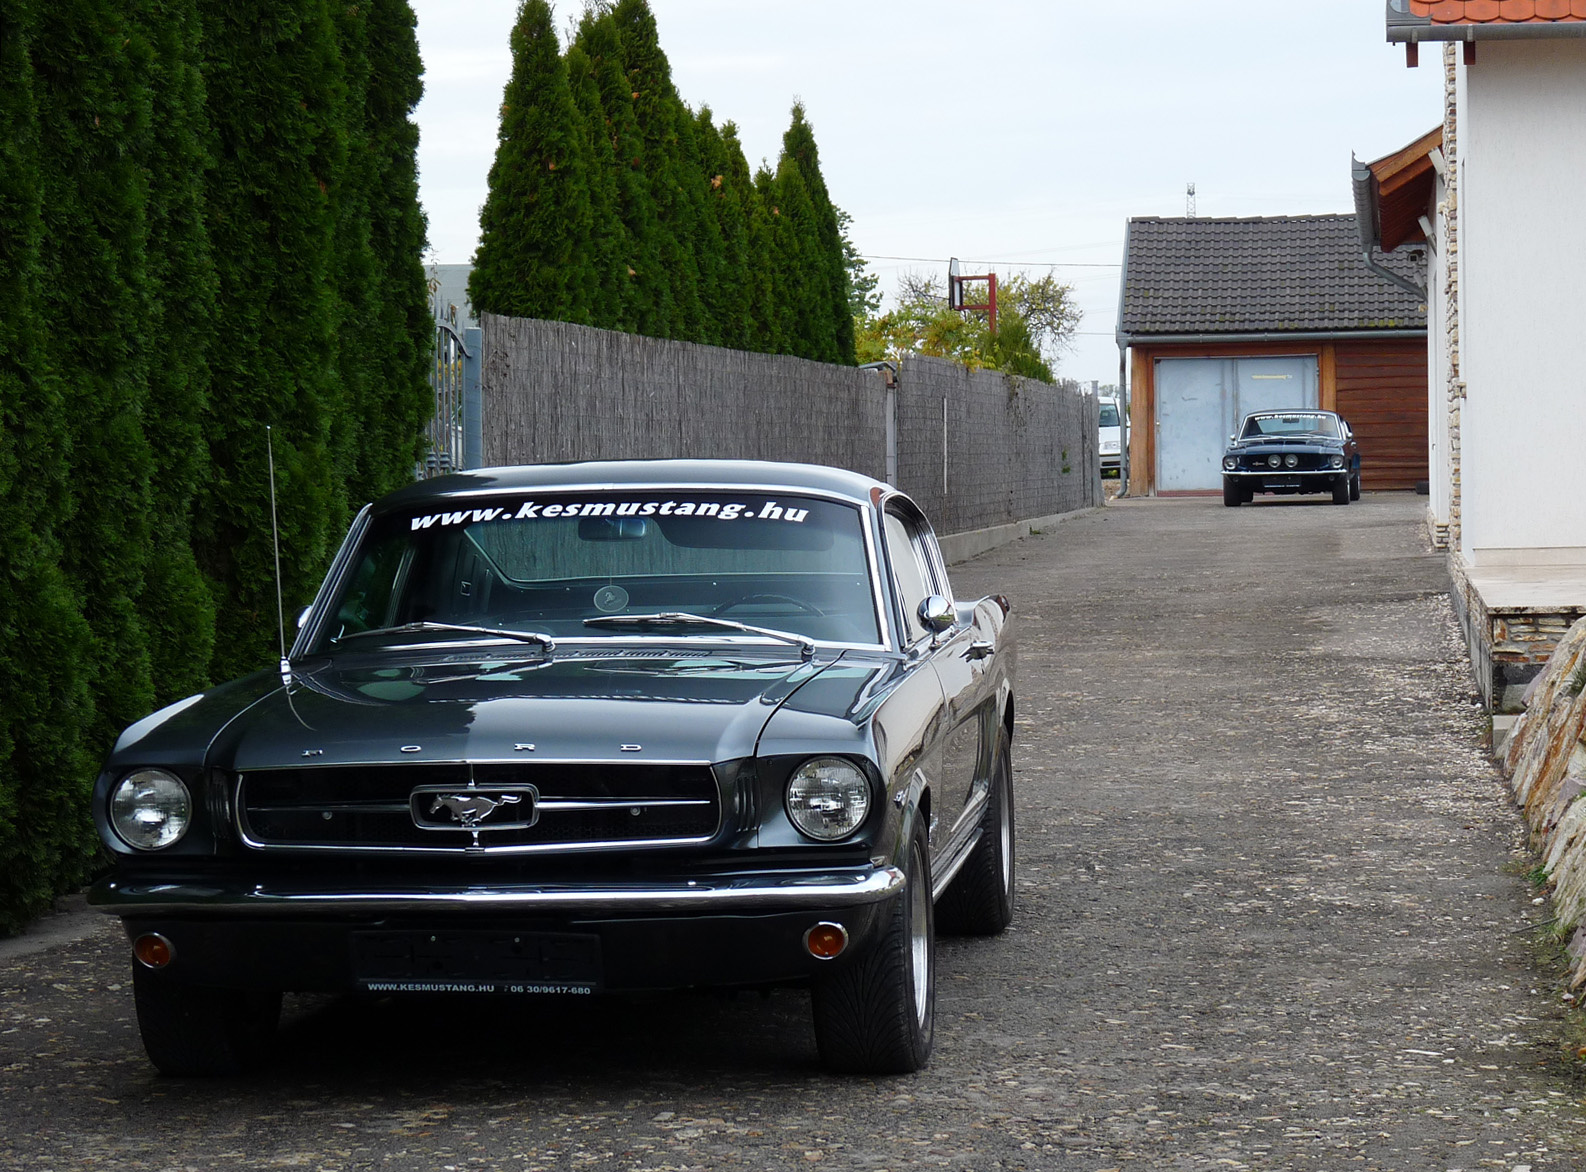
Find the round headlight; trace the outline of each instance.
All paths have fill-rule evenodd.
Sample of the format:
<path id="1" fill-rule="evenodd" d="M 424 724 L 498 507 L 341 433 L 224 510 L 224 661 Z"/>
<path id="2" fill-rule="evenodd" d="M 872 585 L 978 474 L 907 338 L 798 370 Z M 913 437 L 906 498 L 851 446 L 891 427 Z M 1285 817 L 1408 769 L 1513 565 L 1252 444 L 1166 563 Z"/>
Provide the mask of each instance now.
<path id="1" fill-rule="evenodd" d="M 1272 454 L 1268 458 L 1267 462 L 1270 467 L 1275 469 L 1279 467 L 1282 459 L 1280 455 L 1276 454 Z"/>
<path id="2" fill-rule="evenodd" d="M 1333 468 L 1342 468 L 1344 465 L 1344 457 L 1340 454 L 1336 454 L 1331 457 L 1330 463 Z"/>
<path id="3" fill-rule="evenodd" d="M 803 762 L 789 780 L 786 792 L 786 806 L 790 819 L 801 833 L 820 841 L 834 841 L 848 836 L 863 823 L 869 811 L 871 798 L 869 779 L 857 766 L 841 758 L 819 757 Z"/>
<path id="4" fill-rule="evenodd" d="M 1284 460 L 1286 467 L 1293 469 L 1298 465 L 1298 457 L 1293 453 L 1286 455 Z"/>
<path id="5" fill-rule="evenodd" d="M 154 769 L 143 769 L 131 773 L 119 783 L 113 792 L 110 803 L 110 822 L 117 835 L 130 846 L 139 850 L 151 851 L 169 847 L 184 835 L 190 823 L 192 808 L 191 795 L 181 780 L 169 773 Z"/>
<path id="6" fill-rule="evenodd" d="M 1236 470 L 1237 466 L 1237 458 L 1230 456 L 1226 456 L 1223 461 L 1223 465 L 1224 469 L 1229 471 Z"/>

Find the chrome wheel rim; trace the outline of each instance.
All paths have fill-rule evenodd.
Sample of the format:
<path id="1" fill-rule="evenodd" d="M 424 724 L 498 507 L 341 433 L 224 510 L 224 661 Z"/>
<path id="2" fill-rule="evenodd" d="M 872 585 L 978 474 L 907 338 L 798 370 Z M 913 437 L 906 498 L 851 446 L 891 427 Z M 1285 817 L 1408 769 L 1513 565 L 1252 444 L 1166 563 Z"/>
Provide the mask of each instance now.
<path id="1" fill-rule="evenodd" d="M 1013 879 L 1013 855 L 1011 801 L 1011 787 L 1005 786 L 1002 791 L 999 813 L 999 835 L 1000 841 L 1002 886 L 1005 894 L 1010 891 Z"/>
<path id="2" fill-rule="evenodd" d="M 924 1027 L 929 993 L 930 969 L 930 954 L 928 897 L 924 898 L 916 883 L 911 883 L 908 889 L 912 992 L 917 1027 Z M 916 856 L 916 875 L 927 874 L 921 860 Z"/>

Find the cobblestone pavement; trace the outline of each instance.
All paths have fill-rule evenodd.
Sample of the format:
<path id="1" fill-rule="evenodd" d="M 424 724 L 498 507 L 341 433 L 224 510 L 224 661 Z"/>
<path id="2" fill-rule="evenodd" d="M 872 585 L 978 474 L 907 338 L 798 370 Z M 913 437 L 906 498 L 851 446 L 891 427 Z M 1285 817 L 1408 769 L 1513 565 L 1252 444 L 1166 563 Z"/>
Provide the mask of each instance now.
<path id="1" fill-rule="evenodd" d="M 1423 549 L 1418 497 L 1370 495 L 1349 509 L 1273 500 L 1232 511 L 1205 500 L 1120 502 L 957 568 L 960 596 L 997 588 L 1012 597 L 1023 631 L 1017 751 L 1020 909 L 1012 931 L 993 941 L 942 940 L 936 1060 L 921 1076 L 878 1080 L 832 1079 L 817 1071 L 806 996 L 674 997 L 552 1008 L 454 1001 L 395 1004 L 292 1000 L 276 1058 L 251 1078 L 209 1083 L 156 1078 L 137 1044 L 124 947 L 112 923 L 91 923 L 85 938 L 0 961 L 0 1168 L 53 1169 L 714 1169 L 718 1168 L 1177 1169 L 1573 1170 L 1586 1166 L 1583 1093 L 1562 1062 L 1562 1007 L 1555 977 L 1534 958 L 1532 926 L 1547 919 L 1526 881 L 1522 828 L 1488 759 L 1447 602 L 1442 561 Z"/>

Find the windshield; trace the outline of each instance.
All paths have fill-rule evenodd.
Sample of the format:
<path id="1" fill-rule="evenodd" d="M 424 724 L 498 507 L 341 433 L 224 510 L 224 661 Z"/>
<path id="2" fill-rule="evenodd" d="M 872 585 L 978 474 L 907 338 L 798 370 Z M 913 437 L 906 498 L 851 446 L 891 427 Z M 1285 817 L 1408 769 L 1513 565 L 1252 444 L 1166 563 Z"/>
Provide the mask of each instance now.
<path id="1" fill-rule="evenodd" d="M 1100 408 L 1099 427 L 1119 427 L 1119 414 L 1116 404 L 1109 402 L 1102 402 Z"/>
<path id="2" fill-rule="evenodd" d="M 584 619 L 677 612 L 726 620 L 836 642 L 878 643 L 879 631 L 860 511 L 852 506 L 815 499 L 745 493 L 609 492 L 448 500 L 375 519 L 362 542 L 313 650 L 332 652 L 344 638 L 360 650 L 381 642 L 377 634 L 351 642 L 352 635 L 423 623 L 530 632 L 562 638 L 614 638 L 655 632 L 641 625 L 587 625 Z M 667 633 L 720 638 L 723 632 L 699 625 Z M 436 627 L 425 639 L 473 637 Z M 392 639 L 412 640 L 413 630 L 392 633 Z"/>
<path id="3" fill-rule="evenodd" d="M 1253 415 L 1247 418 L 1242 435 L 1243 438 L 1290 435 L 1317 434 L 1338 438 L 1339 432 L 1336 417 L 1328 413 L 1308 412 L 1297 412 L 1269 415 Z"/>

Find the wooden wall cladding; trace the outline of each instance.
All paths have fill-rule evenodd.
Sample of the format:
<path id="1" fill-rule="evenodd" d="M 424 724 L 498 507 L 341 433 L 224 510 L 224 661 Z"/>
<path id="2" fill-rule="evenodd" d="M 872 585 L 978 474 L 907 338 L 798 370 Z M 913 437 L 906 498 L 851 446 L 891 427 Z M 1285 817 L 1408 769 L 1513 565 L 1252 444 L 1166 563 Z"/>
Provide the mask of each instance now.
<path id="1" fill-rule="evenodd" d="M 1366 491 L 1411 490 L 1429 478 L 1427 350 L 1424 340 L 1407 339 L 1378 342 L 1339 341 L 1336 345 L 1337 411 L 1353 426 L 1362 452 L 1362 486 Z"/>

